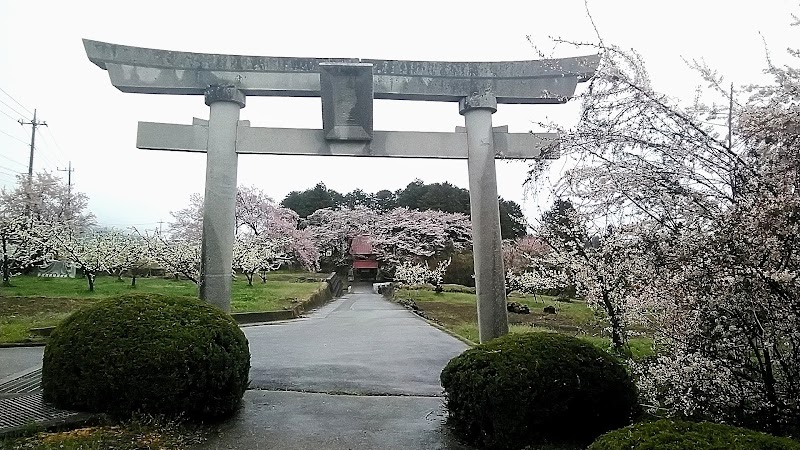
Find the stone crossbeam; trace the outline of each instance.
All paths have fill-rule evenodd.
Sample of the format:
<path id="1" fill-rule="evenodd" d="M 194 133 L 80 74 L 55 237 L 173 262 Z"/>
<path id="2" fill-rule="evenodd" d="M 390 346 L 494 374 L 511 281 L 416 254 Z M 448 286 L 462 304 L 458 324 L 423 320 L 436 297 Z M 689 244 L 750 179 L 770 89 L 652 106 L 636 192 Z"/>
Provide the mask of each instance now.
<path id="1" fill-rule="evenodd" d="M 461 126 L 454 132 L 375 131 L 371 142 L 333 142 L 327 141 L 323 130 L 307 129 L 250 127 L 248 121 L 240 121 L 237 128 L 236 154 L 266 154 L 324 156 L 360 156 L 447 159 L 468 159 L 467 133 Z M 139 122 L 136 147 L 141 149 L 195 152 L 206 152 L 208 139 L 207 121 L 195 119 L 193 125 Z M 541 158 L 554 159 L 558 157 L 559 143 L 557 133 L 507 133 L 507 127 L 494 127 L 493 134 L 496 158 L 521 159 Z"/>
<path id="2" fill-rule="evenodd" d="M 441 101 L 456 101 L 485 92 L 492 92 L 497 103 L 520 104 L 549 104 L 566 102 L 574 93 L 577 83 L 585 81 L 593 75 L 599 61 L 599 55 L 527 61 L 475 62 L 413 61 L 340 58 L 306 58 L 251 56 L 193 53 L 133 47 L 83 39 L 88 59 L 101 68 L 108 71 L 112 84 L 122 92 L 157 94 L 202 95 L 210 85 L 234 86 L 246 96 L 320 97 L 320 63 L 354 63 L 373 64 L 374 99 Z"/>

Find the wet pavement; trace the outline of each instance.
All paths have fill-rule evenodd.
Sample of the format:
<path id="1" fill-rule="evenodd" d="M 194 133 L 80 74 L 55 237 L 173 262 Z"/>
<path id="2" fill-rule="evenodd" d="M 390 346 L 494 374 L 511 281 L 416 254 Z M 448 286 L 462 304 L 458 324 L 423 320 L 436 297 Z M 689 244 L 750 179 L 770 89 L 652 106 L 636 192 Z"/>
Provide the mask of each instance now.
<path id="1" fill-rule="evenodd" d="M 416 315 L 372 292 L 370 285 L 357 285 L 352 292 L 299 320 L 276 324 L 244 328 L 251 347 L 251 390 L 245 394 L 242 410 L 208 441 L 206 448 L 233 449 L 466 449 L 455 440 L 444 425 L 446 418 L 439 375 L 445 364 L 468 347 L 464 343 L 433 327 Z"/>

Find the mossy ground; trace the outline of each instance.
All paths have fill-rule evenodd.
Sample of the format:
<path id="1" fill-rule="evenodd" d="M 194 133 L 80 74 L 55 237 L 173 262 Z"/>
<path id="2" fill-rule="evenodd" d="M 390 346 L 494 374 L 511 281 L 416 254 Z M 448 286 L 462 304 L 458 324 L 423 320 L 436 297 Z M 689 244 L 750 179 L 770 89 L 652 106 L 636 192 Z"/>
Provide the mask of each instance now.
<path id="1" fill-rule="evenodd" d="M 785 438 L 777 437 L 746 429 L 725 425 L 705 422 L 697 423 L 666 420 L 644 423 L 640 423 L 610 432 L 600 437 L 590 446 L 588 450 L 615 450 L 620 449 L 643 450 L 682 450 L 686 449 L 703 450 L 800 450 L 800 442 Z"/>
<path id="2" fill-rule="evenodd" d="M 208 434 L 212 431 L 211 427 L 172 422 L 151 418 L 139 417 L 135 419 L 121 422 L 88 426 L 62 431 L 43 432 L 31 431 L 20 437 L 9 437 L 0 439 L 0 450 L 104 450 L 108 449 L 125 450 L 183 450 L 201 448 Z"/>

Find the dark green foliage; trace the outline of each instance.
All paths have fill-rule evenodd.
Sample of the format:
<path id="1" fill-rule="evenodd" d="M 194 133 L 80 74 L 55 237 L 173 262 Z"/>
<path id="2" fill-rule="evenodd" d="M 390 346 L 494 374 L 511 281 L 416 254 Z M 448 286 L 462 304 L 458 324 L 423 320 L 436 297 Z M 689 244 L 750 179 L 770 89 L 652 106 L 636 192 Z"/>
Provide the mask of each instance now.
<path id="1" fill-rule="evenodd" d="M 193 298 L 163 296 L 152 294 L 135 294 L 104 300 L 77 311 L 56 327 L 44 352 L 42 380 L 45 399 L 61 407 L 93 412 L 104 412 L 123 417 L 136 412 L 201 419 L 215 419 L 229 415 L 236 410 L 247 387 L 250 362 L 247 339 L 232 318 L 215 307 Z"/>
<path id="2" fill-rule="evenodd" d="M 447 182 L 426 184 L 420 180 L 415 180 L 403 190 L 397 191 L 397 205 L 420 210 L 433 210 L 470 215 L 470 201 L 469 190 L 458 187 Z M 511 239 L 525 236 L 527 231 L 524 222 L 524 216 L 520 207 L 517 203 L 499 198 L 499 206 L 502 239 Z"/>
<path id="3" fill-rule="evenodd" d="M 448 284 L 458 284 L 464 286 L 471 287 L 475 287 L 474 270 L 474 258 L 473 253 L 471 251 L 454 254 L 451 258 L 451 263 L 447 268 L 443 277 L 443 283 Z"/>
<path id="4" fill-rule="evenodd" d="M 641 450 L 682 450 L 686 449 L 701 450 L 787 450 L 800 449 L 800 443 L 787 438 L 781 438 L 742 428 L 706 422 L 698 423 L 665 420 L 637 424 L 610 432 L 600 437 L 589 446 L 588 450 L 616 450 L 620 449 Z"/>
<path id="5" fill-rule="evenodd" d="M 366 193 L 360 188 L 343 195 L 335 190 L 329 189 L 322 183 L 318 183 L 315 187 L 304 191 L 291 191 L 280 204 L 297 212 L 300 217 L 306 217 L 319 209 L 364 206 L 384 213 L 396 207 L 405 207 L 418 210 L 433 210 L 470 215 L 470 203 L 469 190 L 455 186 L 447 182 L 427 184 L 420 180 L 414 180 L 403 189 L 392 192 L 384 189 L 374 194 Z M 499 207 L 502 239 L 511 239 L 525 236 L 527 231 L 520 205 L 512 201 L 505 200 L 501 197 L 499 201 Z"/>
<path id="6" fill-rule="evenodd" d="M 320 182 L 314 188 L 303 191 L 291 191 L 281 203 L 281 206 L 294 210 L 301 217 L 306 217 L 319 209 L 339 207 L 343 202 L 343 196 L 339 193 L 326 187 L 325 184 Z"/>
<path id="7" fill-rule="evenodd" d="M 629 424 L 638 411 L 635 388 L 622 364 L 607 353 L 579 339 L 552 333 L 527 333 L 507 335 L 477 346 L 452 359 L 441 373 L 441 381 L 446 393 L 449 420 L 455 431 L 471 443 L 490 448 L 515 449 L 531 445 L 570 443 L 585 445 L 604 432 Z"/>
<path id="8" fill-rule="evenodd" d="M 527 234 L 527 228 L 526 221 L 522 212 L 520 205 L 513 201 L 503 199 L 502 197 L 499 197 L 499 207 L 500 217 L 501 235 L 503 239 L 513 239 L 522 237 Z"/>

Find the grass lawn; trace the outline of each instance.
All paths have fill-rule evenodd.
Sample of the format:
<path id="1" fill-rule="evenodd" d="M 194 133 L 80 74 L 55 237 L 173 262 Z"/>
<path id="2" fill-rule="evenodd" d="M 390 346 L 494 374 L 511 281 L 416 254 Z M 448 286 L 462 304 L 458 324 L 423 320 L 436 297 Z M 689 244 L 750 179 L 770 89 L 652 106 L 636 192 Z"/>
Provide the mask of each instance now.
<path id="1" fill-rule="evenodd" d="M 530 309 L 530 314 L 509 313 L 510 333 L 527 332 L 556 332 L 582 338 L 599 347 L 606 349 L 610 347 L 610 339 L 602 330 L 609 325 L 603 313 L 593 311 L 584 301 L 559 302 L 553 297 L 539 295 L 535 300 L 532 296 L 518 296 L 513 293 L 507 300 L 527 305 Z M 447 292 L 438 294 L 429 290 L 402 290 L 395 290 L 395 299 L 412 299 L 424 313 L 426 317 L 437 322 L 453 333 L 475 343 L 479 341 L 478 335 L 476 297 L 471 293 Z M 652 339 L 645 337 L 630 339 L 629 344 L 635 358 L 652 354 Z M 544 306 L 555 306 L 556 314 L 543 313 Z"/>
<path id="2" fill-rule="evenodd" d="M 122 283 L 112 276 L 97 277 L 94 292 L 88 291 L 88 282 L 82 278 L 42 278 L 22 276 L 12 278 L 12 287 L 0 287 L 0 343 L 40 341 L 28 331 L 32 328 L 54 326 L 79 307 L 101 299 L 132 293 L 157 293 L 179 296 L 196 297 L 198 288 L 194 283 L 184 280 L 164 279 L 159 277 L 137 278 L 136 287 L 130 287 L 130 279 L 124 278 Z M 323 278 L 328 274 L 313 274 L 280 272 L 268 276 L 267 284 L 255 280 L 252 286 L 248 286 L 245 278 L 241 276 L 234 280 L 231 306 L 233 312 L 265 311 L 287 309 L 308 298 L 322 286 L 322 282 L 313 280 Z"/>

